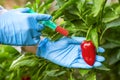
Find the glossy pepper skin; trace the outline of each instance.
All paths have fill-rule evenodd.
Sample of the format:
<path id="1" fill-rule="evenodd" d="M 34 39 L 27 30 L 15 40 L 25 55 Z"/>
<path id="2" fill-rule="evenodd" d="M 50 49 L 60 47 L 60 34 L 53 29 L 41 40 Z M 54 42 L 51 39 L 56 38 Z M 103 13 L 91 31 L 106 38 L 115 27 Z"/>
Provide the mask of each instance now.
<path id="1" fill-rule="evenodd" d="M 81 44 L 82 55 L 84 60 L 88 65 L 92 66 L 94 64 L 96 57 L 96 49 L 93 43 L 91 42 L 93 41 L 90 41 L 84 40 Z"/>

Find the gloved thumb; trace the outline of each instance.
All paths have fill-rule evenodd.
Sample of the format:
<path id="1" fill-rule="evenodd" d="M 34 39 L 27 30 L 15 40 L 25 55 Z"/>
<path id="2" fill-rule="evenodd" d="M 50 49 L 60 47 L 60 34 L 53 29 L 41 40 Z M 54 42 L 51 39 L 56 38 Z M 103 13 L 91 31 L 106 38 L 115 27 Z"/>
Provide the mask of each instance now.
<path id="1" fill-rule="evenodd" d="M 78 44 L 82 43 L 83 40 L 84 42 L 85 38 L 86 37 L 71 37 L 71 38 L 68 42 L 72 44 Z"/>
<path id="2" fill-rule="evenodd" d="M 41 47 L 46 44 L 49 40 L 48 38 L 42 38 L 39 43 L 38 46 L 39 47 Z"/>

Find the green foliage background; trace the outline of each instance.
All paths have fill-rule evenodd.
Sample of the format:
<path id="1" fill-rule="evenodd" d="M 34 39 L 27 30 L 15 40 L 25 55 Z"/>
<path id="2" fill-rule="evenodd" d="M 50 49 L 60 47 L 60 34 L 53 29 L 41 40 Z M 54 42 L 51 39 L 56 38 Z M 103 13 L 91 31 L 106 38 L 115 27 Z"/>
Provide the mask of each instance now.
<path id="1" fill-rule="evenodd" d="M 24 54 L 20 54 L 14 49 L 9 46 L 4 46 L 0 47 L 0 58 L 1 56 L 0 63 L 0 80 L 19 80 L 23 76 L 30 76 L 32 80 L 83 80 L 116 80 L 120 79 L 120 28 L 120 2 L 115 3 L 111 4 L 106 4 L 107 0 L 56 0 L 56 2 L 55 9 L 51 11 L 50 9 L 52 4 L 53 4 L 54 0 L 46 0 L 44 1 L 40 0 L 36 0 L 31 2 L 26 3 L 25 7 L 29 7 L 35 11 L 39 13 L 47 13 L 52 15 L 53 17 L 52 21 L 57 22 L 58 18 L 61 18 L 62 20 L 60 23 L 60 25 L 69 30 L 70 34 L 68 35 L 73 36 L 79 36 L 86 37 L 89 41 L 89 39 L 93 41 L 97 49 L 99 47 L 97 46 L 102 46 L 106 50 L 104 54 L 97 54 L 103 56 L 107 59 L 103 62 L 103 66 L 96 68 L 88 70 L 86 69 L 70 69 L 59 66 L 41 58 L 36 57 L 36 56 L 31 54 L 31 53 Z M 48 37 L 52 40 L 57 40 L 63 36 L 58 33 L 57 33 L 46 27 L 43 31 L 43 35 Z M 8 62 L 9 60 L 9 64 L 7 64 Z"/>

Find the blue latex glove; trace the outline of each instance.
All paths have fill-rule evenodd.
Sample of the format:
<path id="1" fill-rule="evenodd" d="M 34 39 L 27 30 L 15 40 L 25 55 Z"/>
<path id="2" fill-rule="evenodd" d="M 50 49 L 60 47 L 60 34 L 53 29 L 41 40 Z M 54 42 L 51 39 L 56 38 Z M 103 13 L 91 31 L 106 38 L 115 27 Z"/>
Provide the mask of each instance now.
<path id="1" fill-rule="evenodd" d="M 47 14 L 43 14 L 33 13 L 32 14 L 28 13 L 30 9 L 28 8 L 21 8 L 17 9 L 9 10 L 9 11 L 4 13 L 0 15 L 0 43 L 4 44 L 15 45 L 35 45 L 39 42 L 41 33 L 39 32 L 45 27 L 41 24 L 37 22 L 39 21 L 44 20 L 50 20 L 51 18 L 51 16 Z"/>
<path id="2" fill-rule="evenodd" d="M 51 61 L 52 62 L 61 66 L 67 67 L 70 68 L 89 68 L 98 67 L 102 65 L 102 64 L 101 61 L 102 63 L 105 59 L 104 57 L 96 55 L 96 60 L 93 66 L 90 66 L 87 64 L 86 63 L 83 59 L 81 53 L 80 45 L 83 40 L 85 40 L 85 38 L 81 37 L 75 37 L 69 38 L 65 37 L 63 38 L 62 38 L 59 40 L 55 42 L 50 41 L 49 39 L 45 38 L 39 43 L 37 52 L 37 56 L 39 56 Z M 100 47 L 98 48 L 98 52 L 99 52 L 103 53 L 104 51 L 104 49 Z"/>

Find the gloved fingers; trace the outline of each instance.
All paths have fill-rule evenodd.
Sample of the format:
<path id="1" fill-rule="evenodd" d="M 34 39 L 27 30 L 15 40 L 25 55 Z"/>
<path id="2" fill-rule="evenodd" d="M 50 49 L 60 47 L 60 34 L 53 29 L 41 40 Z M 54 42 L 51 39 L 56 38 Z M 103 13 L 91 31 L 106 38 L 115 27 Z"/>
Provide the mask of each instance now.
<path id="1" fill-rule="evenodd" d="M 40 32 L 37 31 L 37 28 L 36 29 L 31 29 L 31 31 L 28 31 L 28 33 L 31 35 L 31 37 L 36 39 L 40 39 L 40 35 L 42 34 Z M 36 26 L 37 27 L 37 26 Z"/>
<path id="2" fill-rule="evenodd" d="M 96 55 L 96 61 L 101 62 L 105 61 L 105 58 L 102 56 Z"/>
<path id="3" fill-rule="evenodd" d="M 101 47 L 98 47 L 97 52 L 104 53 L 105 51 L 105 49 Z"/>
<path id="4" fill-rule="evenodd" d="M 78 61 L 76 62 L 71 64 L 70 67 L 75 68 L 87 68 L 88 69 L 93 67 L 87 64 L 86 63 L 83 59 L 78 59 Z"/>
<path id="5" fill-rule="evenodd" d="M 22 32 L 21 38 L 19 39 L 21 41 L 25 43 L 21 43 L 26 45 L 37 45 L 39 43 L 40 40 L 40 35 L 42 35 L 38 32 L 34 30 L 31 30 L 31 32 L 30 31 L 28 32 L 27 30 L 26 32 Z M 15 40 L 19 38 L 15 38 Z M 27 40 L 28 38 L 29 40 Z M 18 44 L 16 43 L 16 44 Z M 20 39 L 21 39 L 21 40 Z"/>
<path id="6" fill-rule="evenodd" d="M 17 8 L 19 9 L 14 9 L 10 11 L 17 12 L 24 13 L 28 13 L 30 10 L 30 8 Z"/>
<path id="7" fill-rule="evenodd" d="M 96 61 L 101 62 L 105 61 L 105 58 L 102 56 L 96 55 Z M 80 54 L 80 58 L 83 59 L 82 54 Z"/>
<path id="8" fill-rule="evenodd" d="M 94 66 L 90 66 L 86 64 L 75 63 L 71 65 L 70 64 L 69 68 L 83 68 L 86 69 L 84 68 L 89 69 L 93 67 Z"/>
<path id="9" fill-rule="evenodd" d="M 53 17 L 52 16 L 48 14 L 43 14 L 33 13 L 29 15 L 33 16 L 37 21 L 40 21 L 49 20 Z"/>
<path id="10" fill-rule="evenodd" d="M 43 14 L 33 13 L 31 14 L 36 20 L 40 21 L 41 20 L 49 20 L 53 17 L 52 16 L 48 14 Z M 24 13 L 29 13 L 31 9 L 29 8 L 19 8 L 14 11 Z"/>
<path id="11" fill-rule="evenodd" d="M 44 29 L 44 25 L 43 24 L 39 24 L 38 22 L 37 26 L 37 30 L 38 32 L 43 30 Z"/>
<path id="12" fill-rule="evenodd" d="M 102 65 L 101 63 L 96 61 L 93 66 L 88 65 L 83 59 L 82 59 L 78 60 L 78 61 L 79 62 L 71 64 L 70 67 L 73 68 L 83 68 L 90 69 L 88 68 L 98 67 Z"/>
<path id="13" fill-rule="evenodd" d="M 95 67 L 99 67 L 103 65 L 101 64 L 103 63 L 99 62 L 96 61 L 93 66 Z"/>
<path id="14" fill-rule="evenodd" d="M 68 42 L 74 44 L 78 44 L 83 43 L 81 42 L 85 40 L 85 38 L 83 37 L 71 37 L 71 40 Z"/>
<path id="15" fill-rule="evenodd" d="M 51 15 L 45 14 L 40 14 L 36 15 L 37 17 L 35 18 L 39 21 L 40 20 L 49 20 L 53 17 Z"/>
<path id="16" fill-rule="evenodd" d="M 79 64 L 85 64 L 89 65 L 82 59 L 80 59 L 78 60 Z M 102 64 L 101 63 L 97 61 L 96 60 L 93 66 L 97 66 L 98 64 L 98 66 Z"/>

